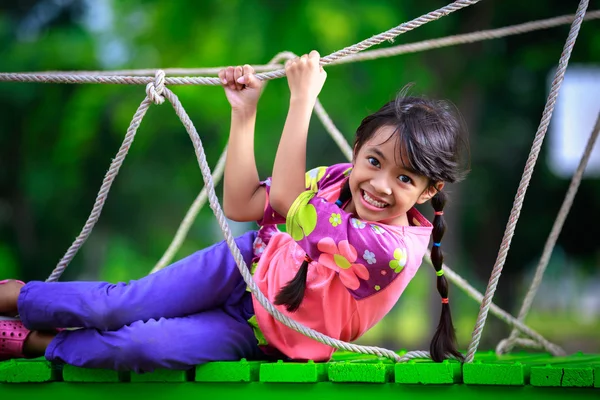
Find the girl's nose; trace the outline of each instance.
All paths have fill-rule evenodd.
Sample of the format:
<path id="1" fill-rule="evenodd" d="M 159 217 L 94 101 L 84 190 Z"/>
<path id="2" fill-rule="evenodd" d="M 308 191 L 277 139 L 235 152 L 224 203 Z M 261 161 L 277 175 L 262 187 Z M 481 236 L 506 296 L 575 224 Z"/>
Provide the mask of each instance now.
<path id="1" fill-rule="evenodd" d="M 388 181 L 387 178 L 381 175 L 378 175 L 373 178 L 370 183 L 372 183 L 371 184 L 378 194 L 391 195 L 392 191 Z"/>

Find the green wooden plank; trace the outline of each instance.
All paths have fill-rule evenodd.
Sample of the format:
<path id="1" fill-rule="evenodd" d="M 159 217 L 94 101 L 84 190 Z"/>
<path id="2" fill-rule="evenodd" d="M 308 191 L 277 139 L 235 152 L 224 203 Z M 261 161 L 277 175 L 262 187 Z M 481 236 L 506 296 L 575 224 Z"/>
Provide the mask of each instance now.
<path id="1" fill-rule="evenodd" d="M 328 363 L 317 363 L 310 361 L 303 363 L 276 361 L 275 363 L 261 363 L 259 373 L 259 380 L 262 382 L 276 382 L 299 383 L 314 383 L 326 380 Z"/>
<path id="2" fill-rule="evenodd" d="M 60 372 L 57 368 L 53 368 L 49 361 L 42 359 L 14 359 L 0 363 L 0 382 L 9 383 L 34 383 L 55 381 L 60 379 Z"/>
<path id="3" fill-rule="evenodd" d="M 594 383 L 594 371 L 592 367 L 572 367 L 571 366 L 563 368 L 563 376 L 561 385 L 564 387 L 593 387 Z"/>
<path id="4" fill-rule="evenodd" d="M 530 382 L 531 386 L 542 387 L 560 387 L 562 382 L 563 368 L 550 365 L 542 366 L 535 366 L 531 367 Z"/>
<path id="5" fill-rule="evenodd" d="M 248 362 L 248 361 L 244 359 L 239 362 L 212 362 L 197 366 L 196 369 L 195 381 L 200 382 L 245 382 L 258 381 L 261 362 L 255 361 Z"/>
<path id="6" fill-rule="evenodd" d="M 140 373 L 130 372 L 130 382 L 159 382 L 170 383 L 185 382 L 189 380 L 193 380 L 193 376 L 194 370 L 174 370 L 158 369 L 152 372 Z"/>
<path id="7" fill-rule="evenodd" d="M 385 363 L 381 361 L 371 362 L 351 362 L 343 361 L 329 363 L 328 370 L 328 379 L 332 382 L 352 382 L 375 383 L 383 383 L 390 382 L 392 378 L 394 369 L 393 370 L 394 365 L 390 363 Z"/>
<path id="8" fill-rule="evenodd" d="M 516 362 L 512 364 L 507 363 L 503 364 L 475 362 L 473 363 L 467 363 L 463 365 L 463 381 L 465 384 L 480 385 L 525 385 L 525 373 L 523 364 Z"/>
<path id="9" fill-rule="evenodd" d="M 238 362 L 216 362 L 204 364 L 188 371 L 157 370 L 151 373 L 140 374 L 97 369 L 88 369 L 65 365 L 61 370 L 42 358 L 10 360 L 0 363 L 0 382 L 18 383 L 63 381 L 77 383 L 150 382 L 180 383 L 193 382 L 242 382 L 246 384 L 252 382 L 275 383 L 316 383 L 329 381 L 337 384 L 348 383 L 410 384 L 448 386 L 463 383 L 470 385 L 497 385 L 514 386 L 529 385 L 540 388 L 600 388 L 600 355 L 578 353 L 558 358 L 544 353 L 515 353 L 499 356 L 492 352 L 477 353 L 473 364 L 463 364 L 447 360 L 442 363 L 435 363 L 430 360 L 412 360 L 406 363 L 396 363 L 370 355 L 354 354 L 346 352 L 337 352 L 330 363 L 300 362 L 266 362 L 242 360 Z"/>
<path id="10" fill-rule="evenodd" d="M 414 360 L 405 363 L 395 363 L 395 382 L 407 384 L 450 384 L 462 382 L 462 365 L 458 362 L 453 362 L 446 360 L 441 363 L 436 363 L 429 360 L 422 362 Z"/>
<path id="11" fill-rule="evenodd" d="M 63 380 L 69 382 L 91 382 L 96 383 L 117 382 L 121 381 L 118 371 L 105 369 L 100 369 L 82 368 L 69 365 L 64 365 L 62 372 Z"/>

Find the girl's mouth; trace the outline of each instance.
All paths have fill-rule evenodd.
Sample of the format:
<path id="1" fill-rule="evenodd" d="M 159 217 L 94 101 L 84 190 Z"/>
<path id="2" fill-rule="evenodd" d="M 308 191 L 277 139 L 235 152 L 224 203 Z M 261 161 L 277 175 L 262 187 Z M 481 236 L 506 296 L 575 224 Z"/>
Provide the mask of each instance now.
<path id="1" fill-rule="evenodd" d="M 361 194 L 362 194 L 361 198 L 364 204 L 368 206 L 368 208 L 374 209 L 378 211 L 383 209 L 390 205 L 389 204 L 384 202 L 379 201 L 372 198 L 366 191 L 362 190 L 361 189 Z"/>

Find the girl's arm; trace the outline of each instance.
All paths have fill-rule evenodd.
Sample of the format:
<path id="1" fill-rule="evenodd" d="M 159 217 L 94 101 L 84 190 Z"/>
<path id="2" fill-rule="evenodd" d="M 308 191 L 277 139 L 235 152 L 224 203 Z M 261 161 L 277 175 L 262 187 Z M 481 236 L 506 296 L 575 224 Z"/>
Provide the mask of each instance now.
<path id="1" fill-rule="evenodd" d="M 289 110 L 276 155 L 272 177 L 270 193 L 270 203 L 273 209 L 283 216 L 287 215 L 288 211 L 295 200 L 305 189 L 306 153 L 306 144 L 309 124 L 312 111 L 319 93 L 322 88 L 326 78 L 326 74 L 319 64 L 320 56 L 318 52 L 313 51 L 309 54 L 286 62 L 286 73 L 291 94 Z"/>
<path id="2" fill-rule="evenodd" d="M 224 86 L 226 95 L 232 107 L 230 133 L 224 175 L 224 190 L 223 207 L 225 215 L 229 218 L 236 221 L 255 221 L 262 218 L 266 200 L 266 193 L 264 187 L 261 187 L 257 170 L 254 153 L 254 136 L 257 106 L 263 84 L 254 75 L 254 71 L 249 65 L 242 67 L 230 67 L 220 71 L 219 76 Z"/>

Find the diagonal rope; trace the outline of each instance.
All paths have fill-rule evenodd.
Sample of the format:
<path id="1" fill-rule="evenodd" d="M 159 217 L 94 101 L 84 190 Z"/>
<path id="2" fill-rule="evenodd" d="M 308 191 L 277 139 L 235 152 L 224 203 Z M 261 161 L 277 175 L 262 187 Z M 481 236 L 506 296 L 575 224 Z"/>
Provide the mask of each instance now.
<path id="1" fill-rule="evenodd" d="M 488 30 L 484 30 L 465 34 L 455 35 L 400 45 L 384 49 L 366 51 L 343 58 L 330 63 L 329 65 L 338 65 L 352 62 L 372 60 L 380 58 L 420 52 L 428 50 L 495 39 L 547 29 L 573 23 L 575 14 L 566 15 Z M 46 74 L 53 75 L 128 75 L 133 76 L 154 75 L 157 69 L 135 69 L 104 71 L 68 71 L 21 72 L 20 74 L 42 75 Z M 168 76 L 181 75 L 194 75 L 198 74 L 217 75 L 224 67 L 209 67 L 207 68 L 168 68 L 162 69 Z M 256 72 L 265 72 L 280 69 L 284 66 L 275 60 L 263 65 L 252 66 Z M 600 19 L 600 10 L 587 11 L 584 21 Z M 0 81 L 3 80 L 0 74 Z"/>
<path id="2" fill-rule="evenodd" d="M 501 38 L 555 27 L 572 23 L 575 17 L 574 13 L 556 17 L 493 29 L 474 32 L 466 34 L 455 35 L 405 44 L 384 49 L 366 51 L 337 60 L 328 65 L 337 65 L 359 61 L 363 61 L 405 54 L 415 53 L 428 50 Z M 128 75 L 133 76 L 154 75 L 157 69 L 135 69 L 104 71 L 67 71 L 22 72 L 19 74 L 28 75 Z M 198 74 L 217 75 L 224 67 L 209 67 L 207 68 L 168 68 L 162 69 L 168 76 L 179 75 L 193 75 Z M 253 65 L 255 72 L 265 72 L 280 69 L 284 67 L 277 58 L 264 65 Z M 584 21 L 600 19 L 600 10 L 587 11 Z M 5 80 L 0 73 L 0 81 Z M 287 51 L 279 54 L 284 55 Z"/>
<path id="3" fill-rule="evenodd" d="M 415 53 L 427 50 L 442 48 L 462 44 L 468 44 L 482 41 L 501 38 L 559 26 L 572 23 L 576 15 L 564 15 L 558 17 L 530 22 L 496 29 L 486 30 L 465 34 L 455 35 L 412 43 L 404 44 L 388 48 L 367 51 L 338 60 L 330 65 L 345 64 L 358 61 L 363 61 L 395 56 L 405 54 Z M 585 20 L 600 19 L 600 9 L 587 13 Z"/>
<path id="4" fill-rule="evenodd" d="M 109 169 L 106 174 L 98 194 L 91 212 L 79 235 L 69 248 L 66 253 L 61 259 L 46 281 L 51 282 L 57 281 L 91 233 L 100 216 L 103 207 L 113 182 L 116 177 L 134 139 L 138 128 L 152 101 L 160 105 L 165 99 L 157 95 L 157 89 L 160 93 L 164 88 L 164 73 L 158 71 L 156 79 L 156 84 L 152 83 L 147 86 L 146 91 L 147 95 L 138 108 L 132 120 L 122 143 L 116 156 L 111 163 Z"/>
<path id="5" fill-rule="evenodd" d="M 542 117 L 540 124 L 536 133 L 535 137 L 516 196 L 497 259 L 492 272 L 474 329 L 471 342 L 469 346 L 466 360 L 467 364 L 473 362 L 474 355 L 479 344 L 491 302 L 497 286 L 507 255 L 524 200 L 524 197 L 532 175 L 534 167 L 538 157 L 556 101 L 557 96 L 566 71 L 567 65 L 582 23 L 589 0 L 581 0 L 576 13 L 576 17 L 572 25 L 562 53 Z"/>
<path id="6" fill-rule="evenodd" d="M 535 296 L 540 285 L 553 250 L 572 205 L 596 141 L 600 131 L 600 114 L 599 112 L 595 125 L 589 138 L 576 172 L 573 176 L 567 192 L 556 219 L 546 242 L 530 288 L 524 300 L 518 316 L 519 321 L 524 321 L 529 311 Z M 513 329 L 508 339 L 502 340 L 498 345 L 496 349 L 497 353 L 504 353 L 511 350 L 518 336 L 518 331 Z"/>
<path id="7" fill-rule="evenodd" d="M 323 107 L 320 101 L 317 99 L 315 106 L 315 111 L 327 131 L 338 146 L 342 152 L 345 157 L 350 161 L 352 161 L 353 155 L 352 149 L 343 135 L 337 128 L 333 123 L 331 119 Z"/>
<path id="8" fill-rule="evenodd" d="M 501 320 L 520 332 L 532 338 L 534 342 L 545 349 L 554 355 L 564 355 L 565 353 L 563 349 L 545 339 L 542 335 L 535 331 L 513 316 L 493 303 L 490 303 L 490 312 Z M 481 304 L 484 296 L 467 282 L 467 281 L 451 269 L 445 264 L 443 264 L 444 273 L 448 279 L 463 291 L 472 299 Z M 432 263 L 428 255 L 424 258 L 428 263 Z"/>
<path id="9" fill-rule="evenodd" d="M 477 3 L 483 0 L 458 0 L 439 9 L 435 10 L 389 30 L 321 58 L 321 64 L 326 65 L 342 58 L 362 51 L 387 40 L 391 40 L 400 35 L 459 10 Z M 102 76 L 54 74 L 31 74 L 1 73 L 0 81 L 34 82 L 43 83 L 93 83 L 116 84 L 147 84 L 155 82 L 153 77 L 119 76 Z M 165 84 L 172 85 L 205 85 L 218 86 L 223 85 L 218 78 L 206 77 L 170 77 L 165 79 Z M 285 69 L 280 69 L 275 71 L 257 74 L 256 77 L 262 80 L 271 80 L 285 76 Z"/>

